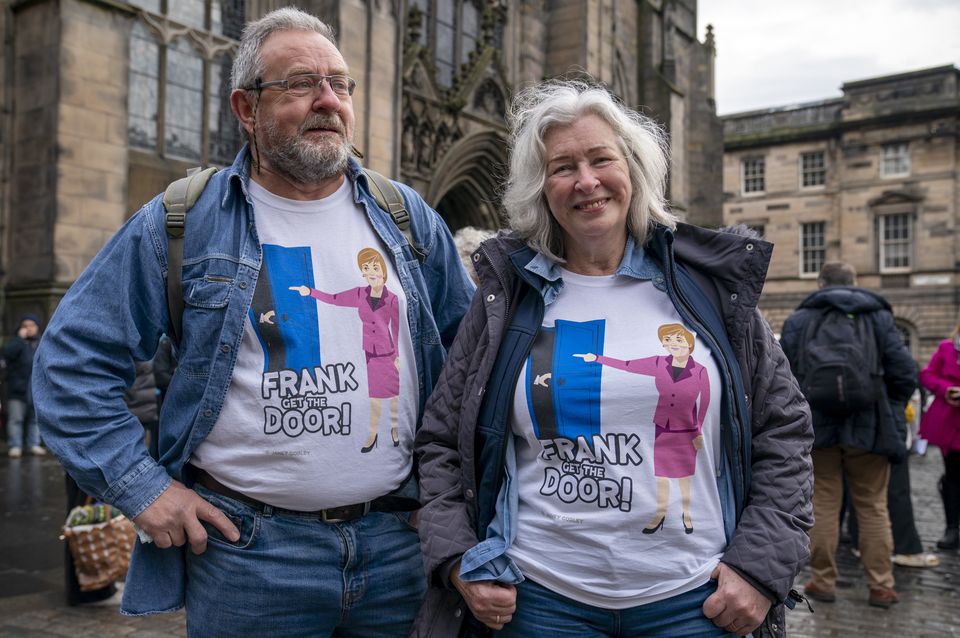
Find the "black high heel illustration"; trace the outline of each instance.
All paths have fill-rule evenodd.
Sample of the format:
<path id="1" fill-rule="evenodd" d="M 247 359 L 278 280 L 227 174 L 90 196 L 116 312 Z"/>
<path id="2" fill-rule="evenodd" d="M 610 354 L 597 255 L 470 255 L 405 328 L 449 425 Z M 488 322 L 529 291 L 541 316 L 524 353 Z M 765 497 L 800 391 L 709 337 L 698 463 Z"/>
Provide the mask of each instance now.
<path id="1" fill-rule="evenodd" d="M 661 518 L 658 524 L 652 528 L 648 527 L 643 528 L 642 533 L 645 534 L 651 534 L 655 533 L 659 531 L 663 528 L 665 519 L 665 515 L 661 517 Z"/>
<path id="2" fill-rule="evenodd" d="M 694 529 L 692 523 L 692 517 L 687 513 L 682 513 L 682 520 L 685 533 L 689 534 L 693 533 Z M 690 526 L 688 527 L 686 522 L 689 517 L 690 519 Z"/>
<path id="3" fill-rule="evenodd" d="M 361 449 L 361 453 L 369 453 L 373 449 L 377 447 L 378 439 L 378 433 L 370 443 L 366 445 Z"/>

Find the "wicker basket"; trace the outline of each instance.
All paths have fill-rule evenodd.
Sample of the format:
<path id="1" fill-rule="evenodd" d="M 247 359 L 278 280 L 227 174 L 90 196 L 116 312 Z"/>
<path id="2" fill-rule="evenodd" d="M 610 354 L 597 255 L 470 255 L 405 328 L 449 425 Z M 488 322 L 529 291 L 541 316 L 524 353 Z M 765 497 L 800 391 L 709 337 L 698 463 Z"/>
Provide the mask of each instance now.
<path id="1" fill-rule="evenodd" d="M 74 562 L 75 570 L 80 589 L 84 591 L 96 590 L 125 578 L 136 535 L 133 525 L 125 516 L 119 515 L 106 522 L 62 528 L 62 538 L 67 540 Z"/>

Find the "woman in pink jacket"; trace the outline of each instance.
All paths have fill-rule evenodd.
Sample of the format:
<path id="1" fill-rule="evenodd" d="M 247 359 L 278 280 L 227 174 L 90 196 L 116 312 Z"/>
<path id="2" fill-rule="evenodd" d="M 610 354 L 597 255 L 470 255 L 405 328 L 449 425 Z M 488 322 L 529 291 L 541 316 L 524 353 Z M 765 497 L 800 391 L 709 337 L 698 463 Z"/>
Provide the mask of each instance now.
<path id="1" fill-rule="evenodd" d="M 937 546 L 942 549 L 957 549 L 960 545 L 960 323 L 958 323 L 949 339 L 942 341 L 926 368 L 920 373 L 921 384 L 933 393 L 935 399 L 921 419 L 920 436 L 939 447 L 944 457 L 945 473 L 941 483 L 941 494 L 945 510 L 946 528 L 944 536 L 938 541 Z"/>

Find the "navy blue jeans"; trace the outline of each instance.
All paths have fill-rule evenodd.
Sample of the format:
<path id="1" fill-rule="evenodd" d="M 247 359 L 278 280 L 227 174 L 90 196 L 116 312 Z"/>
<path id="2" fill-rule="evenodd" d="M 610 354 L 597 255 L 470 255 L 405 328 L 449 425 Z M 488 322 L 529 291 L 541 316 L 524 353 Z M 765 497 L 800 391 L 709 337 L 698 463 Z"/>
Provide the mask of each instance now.
<path id="1" fill-rule="evenodd" d="M 310 516 L 267 508 L 261 512 L 247 504 L 219 495 L 197 485 L 196 492 L 226 513 L 242 533 L 236 543 L 229 542 L 211 526 L 205 524 L 209 537 L 206 553 L 197 556 L 187 551 L 187 635 L 198 638 L 222 636 L 293 638 L 319 637 L 370 638 L 407 635 L 425 592 L 426 585 L 417 533 L 408 523 L 409 513 L 372 513 L 349 522 L 329 524 Z"/>
<path id="2" fill-rule="evenodd" d="M 517 611 L 500 632 L 493 632 L 501 638 L 524 638 L 532 636 L 549 636 L 553 638 L 609 638 L 724 637 L 732 635 L 717 627 L 703 615 L 702 606 L 707 597 L 716 590 L 716 581 L 711 581 L 692 591 L 664 600 L 640 606 L 619 610 L 609 610 L 591 606 L 569 599 L 528 579 L 517 586 Z"/>

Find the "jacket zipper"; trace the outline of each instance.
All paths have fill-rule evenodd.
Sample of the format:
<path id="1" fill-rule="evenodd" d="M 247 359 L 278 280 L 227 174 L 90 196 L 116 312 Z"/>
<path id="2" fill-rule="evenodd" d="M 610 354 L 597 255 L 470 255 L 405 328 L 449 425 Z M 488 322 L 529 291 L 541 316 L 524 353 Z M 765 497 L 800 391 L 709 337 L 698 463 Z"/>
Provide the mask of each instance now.
<path id="1" fill-rule="evenodd" d="M 507 387 L 515 388 L 520 375 L 524 367 L 522 362 L 526 360 L 539 333 L 545 313 L 545 305 L 540 297 L 538 305 L 539 315 L 536 325 L 536 333 L 527 346 L 513 375 L 512 384 Z M 480 248 L 495 274 L 500 285 L 500 289 L 505 297 L 505 316 L 502 335 L 509 329 L 511 320 L 509 313 L 509 297 L 506 293 L 506 287 L 503 277 L 491 259 L 483 243 Z M 498 463 L 495 469 L 498 475 L 502 475 L 505 464 L 506 448 L 506 437 L 510 435 L 509 430 L 510 419 L 509 415 L 504 420 L 505 425 Z M 479 521 L 479 500 L 474 502 L 476 508 L 475 517 Z M 518 278 L 518 285 L 523 286 L 527 284 Z M 498 352 L 503 340 L 501 335 L 500 343 L 497 348 Z M 485 384 L 483 388 L 484 393 L 489 384 Z M 502 489 L 502 481 L 497 487 Z"/>

